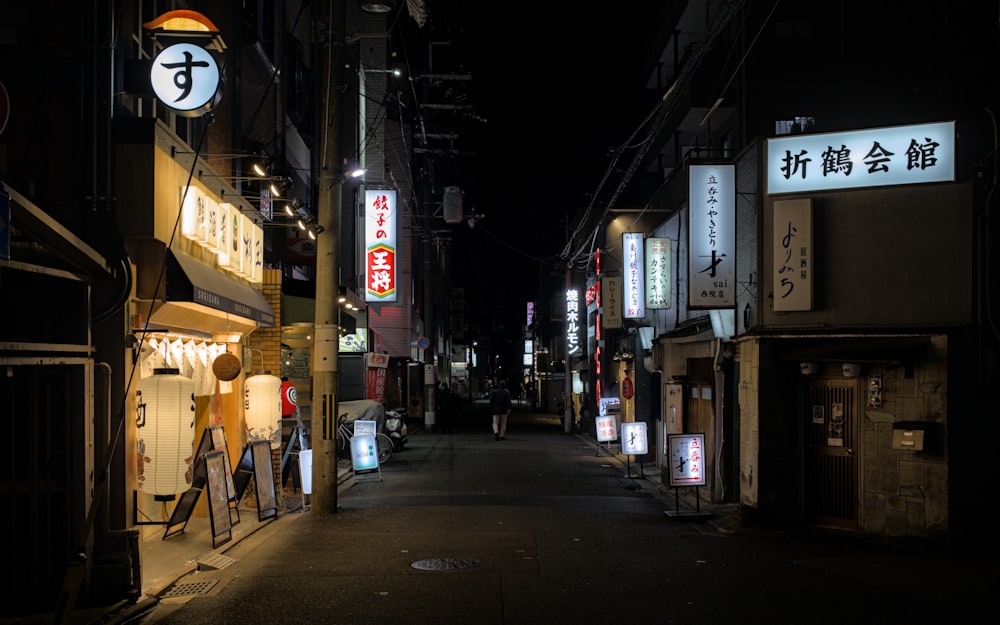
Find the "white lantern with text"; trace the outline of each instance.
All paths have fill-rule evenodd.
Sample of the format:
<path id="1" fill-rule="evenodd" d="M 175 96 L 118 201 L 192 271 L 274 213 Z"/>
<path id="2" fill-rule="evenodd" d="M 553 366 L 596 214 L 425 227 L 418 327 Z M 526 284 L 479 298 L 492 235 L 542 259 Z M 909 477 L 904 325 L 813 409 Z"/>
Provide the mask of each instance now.
<path id="1" fill-rule="evenodd" d="M 137 480 L 139 490 L 158 497 L 169 497 L 189 489 L 191 485 L 191 466 L 193 461 L 195 408 L 194 385 L 190 379 L 179 374 L 177 369 L 165 368 L 154 370 L 154 375 L 143 379 L 137 384 L 136 399 L 136 412 L 138 465 Z"/>
<path id="2" fill-rule="evenodd" d="M 265 441 L 274 442 L 280 432 L 279 423 L 281 417 L 282 407 L 281 390 L 282 380 L 276 376 L 264 374 L 248 377 L 245 382 L 245 420 L 249 439 L 253 441 Z"/>

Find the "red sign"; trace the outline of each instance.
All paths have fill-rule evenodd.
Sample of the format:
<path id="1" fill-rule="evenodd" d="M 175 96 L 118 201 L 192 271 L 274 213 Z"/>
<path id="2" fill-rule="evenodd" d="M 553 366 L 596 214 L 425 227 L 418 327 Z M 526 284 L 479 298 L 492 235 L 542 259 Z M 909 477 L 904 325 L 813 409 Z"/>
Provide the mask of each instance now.
<path id="1" fill-rule="evenodd" d="M 382 245 L 377 245 L 368 249 L 366 258 L 369 280 L 367 287 L 367 293 L 375 298 L 384 299 L 395 294 L 395 285 L 394 281 L 396 261 L 394 248 Z"/>

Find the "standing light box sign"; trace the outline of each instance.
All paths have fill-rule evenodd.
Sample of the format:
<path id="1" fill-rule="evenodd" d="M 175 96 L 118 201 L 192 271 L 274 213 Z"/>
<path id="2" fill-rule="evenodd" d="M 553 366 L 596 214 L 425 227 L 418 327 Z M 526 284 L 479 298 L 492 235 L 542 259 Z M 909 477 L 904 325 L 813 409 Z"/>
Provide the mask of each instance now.
<path id="1" fill-rule="evenodd" d="M 575 289 L 567 289 L 566 294 L 566 353 L 570 356 L 574 356 L 579 355 L 581 350 L 580 339 L 580 301 L 579 292 Z"/>
<path id="2" fill-rule="evenodd" d="M 354 420 L 354 434 L 351 440 L 351 453 L 354 471 L 377 469 L 379 465 L 376 438 L 376 432 L 377 422 L 369 420 Z"/>
<path id="3" fill-rule="evenodd" d="M 704 433 L 695 434 L 667 434 L 667 453 L 668 457 L 670 486 L 702 486 L 706 484 L 704 468 Z"/>
<path id="4" fill-rule="evenodd" d="M 245 382 L 245 420 L 249 440 L 256 441 L 280 442 L 280 429 L 279 424 L 282 414 L 282 380 L 277 376 L 265 374 L 248 377 Z"/>
<path id="5" fill-rule="evenodd" d="M 648 453 L 648 447 L 647 422 L 627 422 L 621 424 L 621 450 L 623 454 L 634 455 L 642 455 Z"/>
<path id="6" fill-rule="evenodd" d="M 392 190 L 365 190 L 365 233 L 366 251 L 365 255 L 366 289 L 366 302 L 395 302 L 397 298 L 397 250 L 396 235 L 398 215 L 396 201 L 396 192 Z"/>
<path id="7" fill-rule="evenodd" d="M 611 415 L 602 415 L 595 418 L 596 432 L 598 442 L 609 442 L 617 439 L 617 421 L 615 417 Z"/>
<path id="8" fill-rule="evenodd" d="M 199 117 L 207 113 L 222 99 L 222 76 L 217 63 L 209 50 L 190 43 L 178 43 L 165 48 L 154 58 L 150 74 L 151 85 L 155 95 L 163 104 L 181 116 L 190 117 Z"/>
<path id="9" fill-rule="evenodd" d="M 645 306 L 649 309 L 669 309 L 671 303 L 670 280 L 672 239 L 650 237 L 645 240 Z"/>
<path id="10" fill-rule="evenodd" d="M 195 407 L 194 384 L 189 378 L 179 375 L 178 370 L 173 368 L 155 369 L 154 375 L 143 379 L 138 383 L 136 393 L 136 437 L 138 457 L 137 481 L 139 490 L 155 496 L 167 496 L 186 491 L 191 485 L 190 470 L 194 452 L 194 433 Z"/>
<path id="11" fill-rule="evenodd" d="M 603 328 L 608 329 L 620 328 L 623 326 L 622 309 L 622 277 L 618 274 L 612 274 L 608 273 L 602 280 L 601 291 L 602 321 Z"/>
<path id="12" fill-rule="evenodd" d="M 778 200 L 773 203 L 773 262 L 772 266 L 773 292 L 773 310 L 778 311 L 807 311 L 812 309 L 813 302 L 812 233 L 812 199 L 798 199 L 782 201 Z"/>
<path id="13" fill-rule="evenodd" d="M 955 181 L 955 121 L 807 135 L 796 135 L 767 140 L 766 175 L 768 194 L 774 194 Z"/>
<path id="14" fill-rule="evenodd" d="M 622 240 L 624 273 L 623 284 L 624 289 L 623 318 L 628 319 L 644 318 L 645 313 L 644 258 L 644 250 L 643 235 L 639 233 L 623 233 Z"/>
<path id="15" fill-rule="evenodd" d="M 707 309 L 735 306 L 735 166 L 730 164 L 710 165 L 691 165 L 689 172 L 689 246 L 688 263 L 689 285 L 689 307 Z"/>

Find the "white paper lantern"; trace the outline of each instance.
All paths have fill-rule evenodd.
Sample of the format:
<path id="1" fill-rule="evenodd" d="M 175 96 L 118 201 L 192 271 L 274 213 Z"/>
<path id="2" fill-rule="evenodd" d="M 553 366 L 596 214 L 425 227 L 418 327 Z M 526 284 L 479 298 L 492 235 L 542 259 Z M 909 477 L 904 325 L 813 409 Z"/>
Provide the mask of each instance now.
<path id="1" fill-rule="evenodd" d="M 137 385 L 136 400 L 137 447 L 139 458 L 137 480 L 140 491 L 157 496 L 169 496 L 189 490 L 191 483 L 191 468 L 193 464 L 195 408 L 194 385 L 190 379 L 179 374 L 177 369 L 155 369 L 153 376 L 142 379 Z"/>
<path id="2" fill-rule="evenodd" d="M 279 424 L 282 409 L 281 394 L 282 381 L 279 377 L 266 374 L 250 376 L 245 382 L 245 420 L 249 438 L 258 441 L 271 441 L 279 431 Z"/>

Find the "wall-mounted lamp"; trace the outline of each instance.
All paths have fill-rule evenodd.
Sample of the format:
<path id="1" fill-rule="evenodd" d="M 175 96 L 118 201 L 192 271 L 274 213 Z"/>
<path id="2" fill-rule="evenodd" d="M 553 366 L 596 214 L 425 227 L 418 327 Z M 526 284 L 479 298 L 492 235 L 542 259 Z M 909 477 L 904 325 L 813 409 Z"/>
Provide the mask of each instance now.
<path id="1" fill-rule="evenodd" d="M 282 197 L 282 193 L 292 185 L 292 179 L 289 177 L 276 177 L 271 180 L 269 187 L 272 196 L 278 198 Z"/>
<path id="2" fill-rule="evenodd" d="M 860 372 L 860 365 L 855 363 L 842 363 L 842 372 L 845 377 L 857 377 Z"/>
<path id="3" fill-rule="evenodd" d="M 803 375 L 815 375 L 818 371 L 818 364 L 814 362 L 799 362 L 800 373 Z"/>

